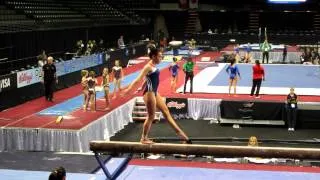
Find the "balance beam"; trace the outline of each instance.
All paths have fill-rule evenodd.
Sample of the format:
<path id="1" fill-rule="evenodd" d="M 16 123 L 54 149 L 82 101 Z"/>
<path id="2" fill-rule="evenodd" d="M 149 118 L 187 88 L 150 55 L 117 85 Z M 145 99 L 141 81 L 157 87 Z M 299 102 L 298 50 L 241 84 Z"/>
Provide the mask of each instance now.
<path id="1" fill-rule="evenodd" d="M 201 155 L 208 155 L 220 157 L 251 157 L 274 158 L 281 158 L 304 159 L 320 159 L 320 149 L 310 148 L 291 148 L 269 147 L 260 147 L 238 146 L 212 145 L 188 144 L 171 144 L 167 143 L 143 144 L 136 142 L 109 141 L 108 141 L 90 141 L 90 150 L 91 150 L 97 153 L 99 152 L 120 153 L 145 153 L 168 154 L 178 154 Z"/>

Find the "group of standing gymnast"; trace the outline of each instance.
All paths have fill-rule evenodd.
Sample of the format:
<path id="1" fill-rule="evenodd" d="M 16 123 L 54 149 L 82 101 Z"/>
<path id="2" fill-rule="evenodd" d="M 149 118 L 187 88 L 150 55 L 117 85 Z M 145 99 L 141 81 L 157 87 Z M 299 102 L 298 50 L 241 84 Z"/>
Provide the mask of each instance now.
<path id="1" fill-rule="evenodd" d="M 183 66 L 183 70 L 185 74 L 184 88 L 183 92 L 185 95 L 186 91 L 186 88 L 188 80 L 190 80 L 190 91 L 189 91 L 192 95 L 193 91 L 193 86 L 194 68 L 194 62 L 193 62 L 191 57 L 188 57 L 186 62 L 185 62 Z M 175 57 L 174 56 L 172 64 L 170 65 L 169 69 L 171 73 L 171 92 L 174 93 L 176 92 L 176 85 L 178 80 L 178 76 L 179 66 L 177 63 L 177 58 Z"/>
<path id="2" fill-rule="evenodd" d="M 260 98 L 259 94 L 261 85 L 263 83 L 261 82 L 265 80 L 265 72 L 263 66 L 261 65 L 259 60 L 255 60 L 255 65 L 253 65 L 252 70 L 253 74 L 252 75 L 252 86 L 250 95 L 252 98 L 254 94 L 256 98 Z M 226 71 L 229 75 L 229 97 L 231 94 L 231 90 L 233 86 L 234 92 L 234 96 L 236 96 L 236 88 L 238 80 L 242 79 L 241 78 L 239 69 L 237 65 L 236 66 L 236 61 L 235 59 L 231 59 L 231 61 L 226 70 Z"/>
<path id="3" fill-rule="evenodd" d="M 81 77 L 82 92 L 84 96 L 83 107 L 83 111 L 91 110 L 95 111 L 96 109 L 96 87 L 98 84 L 98 82 L 94 75 L 96 75 L 94 71 L 82 70 L 81 74 L 82 78 Z M 121 91 L 121 82 L 124 75 L 123 76 L 123 71 L 121 66 L 119 60 L 115 60 L 115 65 L 112 69 L 111 73 L 113 78 L 114 88 L 113 98 L 116 98 L 117 94 L 117 91 Z M 102 72 L 102 79 L 100 85 L 102 89 L 104 92 L 105 102 L 105 106 L 106 104 L 105 110 L 109 110 L 110 102 L 109 94 L 110 90 L 110 79 L 109 72 L 108 68 L 104 68 Z"/>

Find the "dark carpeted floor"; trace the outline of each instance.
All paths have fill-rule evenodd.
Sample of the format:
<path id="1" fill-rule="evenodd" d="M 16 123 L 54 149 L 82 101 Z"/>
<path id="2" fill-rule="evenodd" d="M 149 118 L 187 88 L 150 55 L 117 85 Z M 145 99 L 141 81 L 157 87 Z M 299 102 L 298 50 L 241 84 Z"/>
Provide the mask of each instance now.
<path id="1" fill-rule="evenodd" d="M 258 137 L 258 139 L 304 140 L 313 140 L 319 138 L 320 140 L 320 135 L 319 130 L 313 129 L 299 129 L 294 132 L 288 132 L 285 127 L 265 126 L 242 126 L 238 129 L 234 129 L 231 125 L 226 125 L 222 126 L 218 124 L 210 124 L 209 121 L 199 120 L 198 121 L 192 120 L 179 120 L 178 122 L 183 130 L 192 138 L 201 137 L 227 137 L 248 138 L 253 135 Z M 60 166 L 64 166 L 68 172 L 81 173 L 91 173 L 98 165 L 93 155 L 67 154 L 62 154 L 51 152 L 22 152 L 19 151 L 15 152 L 0 152 L 0 169 L 32 170 L 35 171 L 50 171 L 54 168 Z M 142 127 L 142 123 L 131 123 L 115 135 L 111 140 L 124 141 L 139 141 Z M 153 124 L 150 134 L 150 137 L 177 137 L 167 122 L 163 121 L 162 122 Z M 261 146 L 301 147 L 319 148 L 320 145 L 316 144 L 297 144 L 275 143 L 262 143 Z M 240 141 L 208 142 L 193 142 L 199 144 L 219 144 L 242 145 L 246 145 L 246 141 L 238 142 Z M 165 158 L 170 158 L 169 156 Z"/>
<path id="2" fill-rule="evenodd" d="M 14 152 L 0 152 L 0 169 L 28 170 L 37 171 L 51 171 L 57 167 L 62 166 L 66 168 L 67 172 L 82 173 L 91 173 L 98 165 L 93 155 L 88 155 L 66 154 L 59 154 L 52 152 L 27 152 L 18 151 Z"/>
<path id="3" fill-rule="evenodd" d="M 209 121 L 201 120 L 178 120 L 178 122 L 181 127 L 191 138 L 208 137 L 227 137 L 244 138 L 248 138 L 251 136 L 255 136 L 259 139 L 268 139 L 291 140 L 311 140 L 320 139 L 320 135 L 319 130 L 315 129 L 298 129 L 294 132 L 288 132 L 286 127 L 274 126 L 242 126 L 238 129 L 233 128 L 232 125 L 209 124 Z M 139 141 L 142 129 L 142 123 L 131 123 L 113 137 L 110 139 L 117 141 Z M 150 137 L 176 137 L 176 136 L 172 128 L 164 120 L 159 123 L 154 123 L 151 129 Z M 271 142 L 273 143 L 264 143 L 260 145 L 265 146 L 272 146 L 295 147 L 320 147 L 320 142 L 317 144 L 299 144 L 277 143 Z M 207 144 L 222 144 L 245 145 L 246 142 L 225 142 L 196 142 L 194 143 Z"/>

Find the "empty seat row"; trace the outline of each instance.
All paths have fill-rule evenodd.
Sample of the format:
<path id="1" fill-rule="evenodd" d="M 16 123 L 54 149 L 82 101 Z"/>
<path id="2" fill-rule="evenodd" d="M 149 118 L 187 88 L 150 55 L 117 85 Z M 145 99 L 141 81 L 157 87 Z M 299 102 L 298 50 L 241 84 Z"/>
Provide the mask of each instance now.
<path id="1" fill-rule="evenodd" d="M 78 14 L 78 13 L 74 11 L 70 11 L 62 10 L 64 11 L 49 10 L 25 10 L 24 12 L 28 14 Z"/>
<path id="2" fill-rule="evenodd" d="M 53 19 L 64 18 L 62 19 L 67 18 L 84 18 L 87 16 L 83 15 L 79 14 L 80 15 L 34 15 L 35 18 L 42 19 L 49 19 L 51 18 Z"/>
<path id="3" fill-rule="evenodd" d="M 23 6 L 18 5 L 14 6 L 15 9 L 19 9 L 24 10 L 28 9 L 29 10 L 70 10 L 70 8 L 62 7 L 51 7 L 43 6 L 45 7 L 37 6 Z"/>
<path id="4" fill-rule="evenodd" d="M 25 15 L 0 15 L 0 20 L 5 20 L 9 21 L 14 20 L 20 20 L 27 19 Z"/>
<path id="5" fill-rule="evenodd" d="M 80 19 L 48 19 L 42 20 L 46 23 L 56 23 L 71 22 L 88 22 L 92 20 L 88 19 L 82 18 Z"/>
<path id="6" fill-rule="evenodd" d="M 10 15 L 11 14 L 15 14 L 15 11 L 6 9 L 0 9 L 0 15 L 6 15 L 6 14 Z"/>

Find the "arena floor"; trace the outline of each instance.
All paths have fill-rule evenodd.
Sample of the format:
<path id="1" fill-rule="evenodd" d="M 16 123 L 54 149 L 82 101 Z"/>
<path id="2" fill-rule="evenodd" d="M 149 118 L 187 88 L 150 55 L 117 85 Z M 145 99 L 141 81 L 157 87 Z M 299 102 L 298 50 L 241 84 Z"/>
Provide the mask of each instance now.
<path id="1" fill-rule="evenodd" d="M 295 87 L 295 92 L 300 95 L 319 96 L 320 94 L 320 70 L 319 66 L 313 65 L 310 66 L 306 65 L 295 65 L 269 64 L 262 65 L 264 66 L 266 79 L 262 84 L 260 92 L 261 94 L 270 95 L 287 95 L 291 87 Z M 194 93 L 220 93 L 224 94 L 228 93 L 229 80 L 229 76 L 226 70 L 228 64 L 221 63 L 214 67 L 209 67 L 205 69 L 198 73 L 194 80 Z M 238 64 L 239 69 L 241 76 L 237 84 L 237 94 L 249 94 L 251 90 L 252 80 L 252 64 Z M 180 87 L 179 92 L 184 88 Z"/>
<path id="2" fill-rule="evenodd" d="M 102 91 L 97 94 L 98 111 L 94 112 L 85 112 L 81 111 L 82 98 L 80 84 L 55 93 L 55 103 L 46 102 L 43 98 L 36 99 L 13 108 L 0 112 L 0 124 L 2 130 L 13 129 L 23 133 L 23 129 L 46 130 L 59 130 L 72 131 L 85 128 L 99 118 L 112 111 L 139 94 L 135 94 L 113 100 L 110 111 L 103 111 L 104 104 Z M 257 177 L 264 179 L 319 179 L 320 168 L 283 166 L 269 166 L 249 165 L 244 168 L 236 164 L 229 164 L 221 165 L 215 163 L 199 162 L 192 164 L 181 161 L 163 160 L 154 161 L 134 159 L 119 179 L 207 179 L 211 177 L 218 179 L 257 179 Z M 43 179 L 47 178 L 50 170 L 59 165 L 66 166 L 68 173 L 68 179 L 105 179 L 104 175 L 98 170 L 95 174 L 91 174 L 98 166 L 91 154 L 85 155 L 68 154 L 48 152 L 1 152 L 0 173 L 4 179 L 17 179 L 24 177 L 23 179 Z M 258 127 L 242 126 L 238 130 L 228 126 L 221 126 L 217 124 L 209 124 L 209 121 L 201 120 L 179 120 L 179 125 L 192 137 L 228 137 L 247 138 L 253 135 L 259 139 L 300 140 L 316 140 L 320 138 L 317 130 L 300 130 L 290 134 L 285 128 L 277 127 Z M 203 98 L 212 98 L 245 100 L 249 99 L 248 94 L 240 91 L 241 86 L 245 87 L 249 86 L 249 65 L 239 65 L 244 78 L 239 83 L 240 93 L 238 97 L 229 97 L 222 88 L 220 93 L 208 91 L 210 86 L 226 86 L 227 78 L 224 70 L 225 64 L 219 65 L 220 71 L 213 70 L 217 76 L 210 75 L 207 83 L 200 80 L 207 69 L 195 68 L 195 94 L 170 93 L 168 85 L 170 81 L 169 62 L 163 62 L 158 67 L 162 69 L 160 78 L 162 86 L 159 87 L 159 93 L 166 97 Z M 282 84 L 277 78 L 280 72 L 278 68 L 290 71 L 296 71 L 300 66 L 267 65 L 266 69 L 271 71 L 270 76 L 267 76 L 265 87 L 280 88 L 291 85 L 290 82 L 296 83 L 295 79 Z M 141 123 L 131 123 L 110 139 L 112 140 L 131 141 L 139 141 L 141 129 Z M 301 67 L 301 73 L 299 77 L 304 74 L 306 78 L 314 78 L 309 81 L 298 80 L 297 87 L 319 88 L 319 84 L 313 81 L 318 70 L 311 67 Z M 161 122 L 153 125 L 150 137 L 176 137 L 166 122 Z M 144 62 L 125 69 L 126 76 L 122 85 L 127 85 L 136 77 Z M 288 89 L 280 93 L 265 92 L 260 101 L 283 101 Z M 262 143 L 261 146 L 306 147 L 318 147 L 318 144 L 282 144 Z M 300 101 L 309 102 L 320 102 L 320 97 L 317 93 L 301 95 Z M 194 58 L 199 62 L 203 56 L 213 59 L 219 56 L 219 53 L 204 53 Z M 235 145 L 246 145 L 246 142 L 231 141 L 224 144 Z M 63 123 L 57 124 L 55 119 L 61 115 L 65 118 Z M 181 74 L 178 81 L 178 86 L 182 86 L 184 78 Z M 198 86 L 203 88 L 205 84 L 206 92 L 196 91 Z M 212 143 L 223 144 L 222 142 L 200 142 L 214 144 Z M 309 77 L 307 72 L 313 73 Z M 182 67 L 182 62 L 178 63 Z"/>

